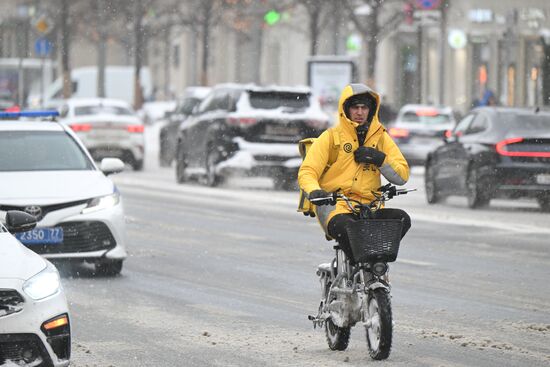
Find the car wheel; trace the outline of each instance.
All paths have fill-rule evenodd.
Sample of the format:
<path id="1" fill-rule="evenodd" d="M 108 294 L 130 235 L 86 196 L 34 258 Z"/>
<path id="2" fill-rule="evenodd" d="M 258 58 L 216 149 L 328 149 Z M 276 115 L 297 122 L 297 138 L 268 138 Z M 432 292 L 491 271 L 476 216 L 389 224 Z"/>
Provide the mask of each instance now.
<path id="1" fill-rule="evenodd" d="M 134 171 L 139 171 L 143 170 L 144 162 L 143 160 L 139 160 L 135 161 L 131 164 Z"/>
<path id="2" fill-rule="evenodd" d="M 211 187 L 215 187 L 223 183 L 223 177 L 216 173 L 215 170 L 216 165 L 219 161 L 219 155 L 215 148 L 209 148 L 209 151 L 207 155 L 206 162 L 206 184 Z"/>
<path id="3" fill-rule="evenodd" d="M 99 262 L 95 264 L 95 268 L 96 272 L 97 275 L 112 276 L 118 275 L 121 271 L 123 266 L 123 260 L 116 260 L 112 261 L 104 262 Z"/>
<path id="4" fill-rule="evenodd" d="M 478 171 L 474 168 L 470 167 L 467 178 L 467 197 L 468 207 L 473 209 L 486 206 L 490 203 L 490 198 L 486 190 L 483 189 L 483 185 L 481 185 Z"/>
<path id="5" fill-rule="evenodd" d="M 542 195 L 537 197 L 537 200 L 542 212 L 550 212 L 550 194 L 545 194 L 547 195 Z"/>
<path id="6" fill-rule="evenodd" d="M 430 204 L 435 204 L 441 200 L 441 196 L 438 189 L 435 179 L 435 174 L 434 170 L 429 161 L 426 166 L 425 173 L 425 187 L 427 202 Z"/>
<path id="7" fill-rule="evenodd" d="M 177 183 L 184 183 L 187 179 L 185 171 L 187 165 L 185 161 L 185 158 L 183 154 L 180 149 L 177 150 L 175 171 L 176 179 Z"/>

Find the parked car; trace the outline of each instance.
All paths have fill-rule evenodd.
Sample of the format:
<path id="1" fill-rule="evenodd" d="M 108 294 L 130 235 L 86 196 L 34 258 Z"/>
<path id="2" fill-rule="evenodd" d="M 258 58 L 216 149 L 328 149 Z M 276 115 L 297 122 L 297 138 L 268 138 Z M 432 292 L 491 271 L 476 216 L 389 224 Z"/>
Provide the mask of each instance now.
<path id="1" fill-rule="evenodd" d="M 16 211 L 9 211 L 5 217 L 5 227 L 0 221 L 0 366 L 68 366 L 70 361 L 71 347 L 71 331 L 70 316 L 66 298 L 57 269 L 50 262 L 22 245 L 11 233 L 21 233 L 33 228 L 36 224 L 36 219 L 27 213 Z"/>
<path id="2" fill-rule="evenodd" d="M 410 166 L 417 165 L 424 165 L 428 153 L 433 150 L 438 146 L 442 144 L 442 138 L 447 131 L 452 129 L 456 124 L 455 115 L 451 107 L 439 107 L 428 105 L 420 105 L 410 104 L 402 107 L 399 112 L 395 120 L 389 127 L 388 131 L 399 147 Z"/>
<path id="3" fill-rule="evenodd" d="M 225 84 L 217 86 L 200 104 L 190 117 L 181 124 L 178 136 L 176 174 L 177 181 L 181 183 L 194 175 L 203 177 L 208 185 L 214 186 L 222 182 L 228 175 L 241 174 L 273 177 L 276 188 L 287 189 L 294 186 L 301 161 L 297 147 L 298 140 L 308 137 L 316 137 L 329 126 L 329 118 L 321 109 L 317 100 L 312 97 L 310 89 L 306 87 L 263 87 L 251 85 Z"/>
<path id="4" fill-rule="evenodd" d="M 199 104 L 206 95 L 210 92 L 211 88 L 205 87 L 189 87 L 185 90 L 183 98 L 179 100 L 175 109 L 173 112 L 168 114 L 164 120 L 159 133 L 159 164 L 166 167 L 170 166 L 175 157 L 176 152 L 178 131 L 180 125 L 186 118 L 190 116 L 195 106 Z"/>
<path id="5" fill-rule="evenodd" d="M 128 103 L 120 100 L 110 99 L 93 98 L 91 99 L 68 99 L 60 108 L 61 121 L 71 127 L 77 134 L 91 154 L 94 159 L 98 161 L 106 157 L 116 157 L 129 164 L 136 170 L 142 170 L 144 162 L 144 148 L 145 144 L 143 123 Z"/>
<path id="6" fill-rule="evenodd" d="M 153 101 L 144 103 L 142 107 L 138 112 L 138 115 L 143 121 L 146 125 L 150 125 L 155 123 L 165 117 L 167 113 L 172 113 L 176 107 L 176 101 L 171 100 L 169 101 Z"/>
<path id="7" fill-rule="evenodd" d="M 544 112 L 534 109 L 505 108 L 500 107 L 482 107 L 474 110 L 461 120 L 444 144 L 428 155 L 425 171 L 425 184 L 428 203 L 435 203 L 450 195 L 467 196 L 469 208 L 475 208 L 488 204 L 492 198 L 505 197 L 512 199 L 523 197 L 535 197 L 544 211 L 550 211 L 550 112 Z"/>
<path id="8" fill-rule="evenodd" d="M 2 120 L 0 126 L 0 219 L 7 211 L 14 210 L 24 211 L 36 217 L 38 224 L 32 231 L 17 234 L 18 239 L 26 246 L 47 258 L 63 259 L 94 263 L 98 273 L 119 274 L 127 254 L 125 249 L 126 237 L 124 209 L 118 189 L 106 175 L 123 170 L 125 164 L 117 158 L 103 158 L 99 169 L 82 143 L 70 128 L 57 122 L 46 121 Z"/>

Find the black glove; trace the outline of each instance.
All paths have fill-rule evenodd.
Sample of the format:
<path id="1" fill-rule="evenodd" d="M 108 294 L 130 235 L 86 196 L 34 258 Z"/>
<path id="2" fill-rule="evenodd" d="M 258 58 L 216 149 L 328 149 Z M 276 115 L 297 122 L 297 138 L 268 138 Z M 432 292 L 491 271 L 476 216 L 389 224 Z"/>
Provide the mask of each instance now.
<path id="1" fill-rule="evenodd" d="M 321 205 L 329 205 L 333 204 L 334 201 L 333 194 L 327 192 L 323 190 L 319 189 L 320 190 L 314 190 L 308 194 L 308 200 L 313 204 L 320 206 Z"/>
<path id="2" fill-rule="evenodd" d="M 383 164 L 386 154 L 380 151 L 370 147 L 360 146 L 354 153 L 355 162 L 359 163 L 370 164 L 374 164 L 379 167 Z"/>

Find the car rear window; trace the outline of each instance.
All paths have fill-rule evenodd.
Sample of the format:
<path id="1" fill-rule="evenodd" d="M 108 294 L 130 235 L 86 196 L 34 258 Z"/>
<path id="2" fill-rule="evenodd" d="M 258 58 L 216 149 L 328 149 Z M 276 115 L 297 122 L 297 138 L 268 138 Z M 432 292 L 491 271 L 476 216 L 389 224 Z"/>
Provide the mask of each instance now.
<path id="1" fill-rule="evenodd" d="M 119 106 L 91 105 L 93 106 L 83 106 L 75 107 L 75 116 L 86 115 L 106 114 L 117 115 L 133 115 L 132 111 L 126 108 Z"/>
<path id="2" fill-rule="evenodd" d="M 282 107 L 301 109 L 305 109 L 310 106 L 309 95 L 308 93 L 278 92 L 268 91 L 270 92 L 265 92 L 249 91 L 249 97 L 250 103 L 253 108 L 262 109 L 276 109 Z"/>
<path id="3" fill-rule="evenodd" d="M 409 123 L 416 123 L 428 125 L 446 124 L 452 121 L 450 115 L 446 114 L 442 114 L 434 110 L 420 110 L 416 111 L 408 111 L 403 114 L 401 118 L 401 121 Z"/>
<path id="4" fill-rule="evenodd" d="M 0 171 L 6 172 L 13 171 L 40 171 L 63 170 L 88 170 L 93 169 L 93 165 L 75 141 L 66 132 L 22 131 L 0 131 Z"/>
<path id="5" fill-rule="evenodd" d="M 507 129 L 512 128 L 516 130 L 523 130 L 527 131 L 534 130 L 541 130 L 550 131 L 550 115 L 546 114 L 534 115 L 536 114 L 518 114 L 500 113 L 497 121 L 502 125 L 507 126 Z"/>

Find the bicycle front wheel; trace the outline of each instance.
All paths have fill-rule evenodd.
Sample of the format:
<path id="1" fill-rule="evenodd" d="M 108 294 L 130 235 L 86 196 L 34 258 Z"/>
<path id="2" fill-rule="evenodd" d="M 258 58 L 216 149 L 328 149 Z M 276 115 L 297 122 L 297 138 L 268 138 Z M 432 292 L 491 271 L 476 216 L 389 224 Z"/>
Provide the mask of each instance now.
<path id="1" fill-rule="evenodd" d="M 390 293 L 385 289 L 379 288 L 369 293 L 365 315 L 366 322 L 365 326 L 366 330 L 366 338 L 370 356 L 376 360 L 383 360 L 388 358 L 391 350 L 393 329 L 392 320 L 392 312 L 390 298 Z"/>

